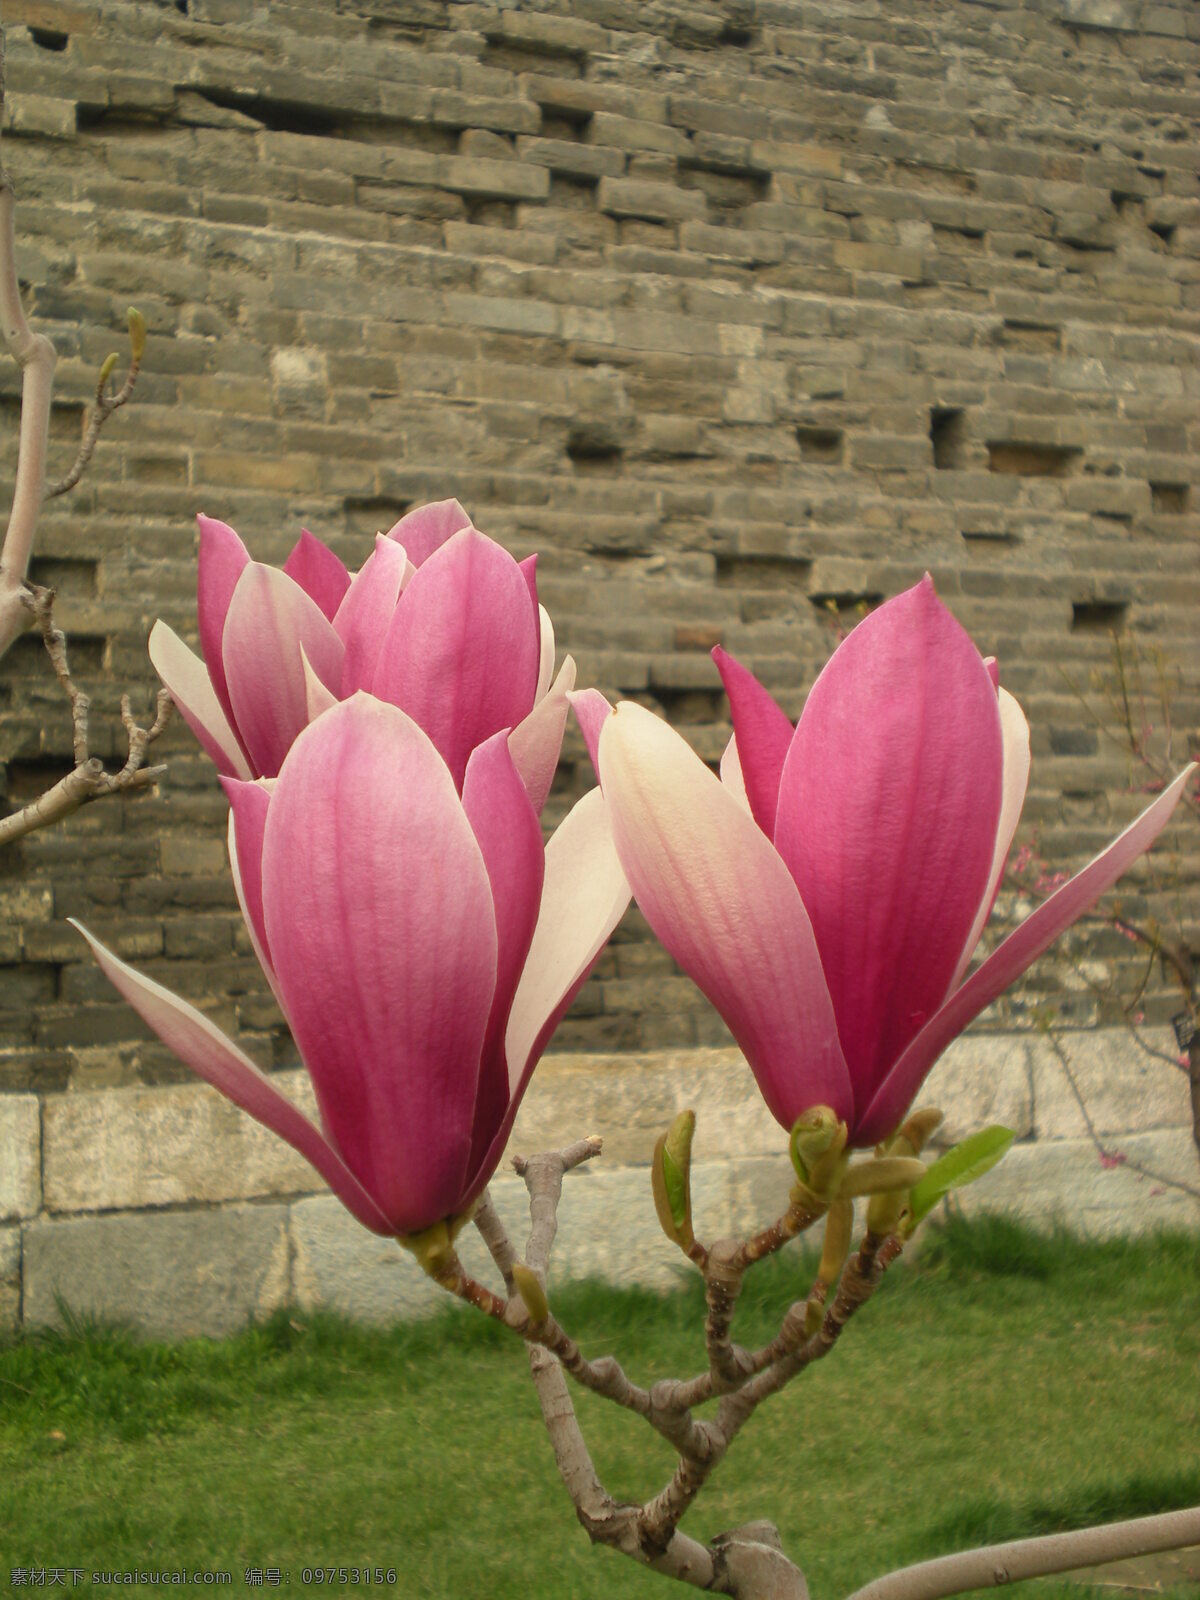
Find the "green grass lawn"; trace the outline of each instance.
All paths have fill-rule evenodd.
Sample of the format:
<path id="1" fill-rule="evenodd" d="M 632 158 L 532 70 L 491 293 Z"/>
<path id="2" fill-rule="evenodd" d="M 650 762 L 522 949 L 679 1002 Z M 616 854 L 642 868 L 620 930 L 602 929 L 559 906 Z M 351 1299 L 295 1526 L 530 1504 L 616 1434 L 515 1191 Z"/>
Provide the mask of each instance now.
<path id="1" fill-rule="evenodd" d="M 609 1600 L 690 1592 L 588 1543 L 559 1484 L 520 1347 L 480 1316 L 455 1308 L 426 1324 L 368 1331 L 330 1317 L 281 1316 L 230 1341 L 152 1346 L 88 1326 L 0 1347 L 0 1588 L 14 1567 L 230 1570 L 240 1592 L 246 1567 L 279 1568 L 301 1590 L 303 1569 L 320 1565 L 395 1568 L 395 1595 L 451 1600 Z M 776 1521 L 816 1600 L 834 1600 L 881 1571 L 961 1546 L 1200 1503 L 1200 1238 L 1182 1235 L 1100 1244 L 1039 1237 L 992 1219 L 929 1235 L 919 1265 L 899 1265 L 827 1359 L 758 1411 L 683 1526 L 701 1539 L 755 1517 Z M 584 1285 L 554 1295 L 556 1310 L 590 1355 L 613 1352 L 639 1381 L 693 1372 L 702 1360 L 702 1295 L 620 1292 Z M 603 1480 L 617 1497 L 644 1498 L 664 1483 L 672 1464 L 667 1448 L 636 1419 L 586 1395 L 578 1406 Z M 786 1305 L 807 1287 L 803 1258 L 795 1250 L 754 1270 L 739 1308 L 737 1337 L 754 1344 L 773 1332 Z M 1040 1600 L 1080 1589 L 1048 1580 L 1026 1588 Z"/>

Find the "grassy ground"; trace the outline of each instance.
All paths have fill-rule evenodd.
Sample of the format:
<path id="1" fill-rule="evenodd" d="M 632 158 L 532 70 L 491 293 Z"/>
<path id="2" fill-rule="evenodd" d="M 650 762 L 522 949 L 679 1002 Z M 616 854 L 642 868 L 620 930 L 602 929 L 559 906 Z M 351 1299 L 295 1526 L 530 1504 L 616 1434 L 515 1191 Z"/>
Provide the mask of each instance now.
<path id="1" fill-rule="evenodd" d="M 0 1348 L 0 1588 L 15 1567 L 82 1568 L 87 1578 L 110 1569 L 226 1569 L 240 1591 L 246 1567 L 277 1568 L 301 1589 L 305 1567 L 395 1568 L 395 1595 L 443 1600 L 610 1600 L 688 1592 L 588 1544 L 559 1485 L 521 1353 L 503 1332 L 454 1308 L 434 1323 L 370 1332 L 327 1317 L 282 1316 L 229 1342 L 155 1346 L 84 1326 Z M 955 1227 L 927 1243 L 920 1266 L 899 1266 L 827 1360 L 758 1412 L 684 1525 L 699 1538 L 759 1516 L 775 1520 L 818 1600 L 831 1600 L 887 1568 L 967 1545 L 1200 1502 L 1200 1247 L 1195 1237 L 1167 1236 L 1138 1244 L 1047 1241 L 996 1220 Z M 614 1351 L 638 1380 L 693 1371 L 700 1362 L 702 1302 L 696 1293 L 666 1297 L 577 1286 L 555 1296 L 556 1310 L 591 1355 Z M 584 1395 L 580 1409 L 602 1477 L 616 1496 L 643 1498 L 663 1483 L 672 1465 L 665 1447 L 634 1419 Z M 739 1309 L 738 1337 L 757 1343 L 806 1284 L 797 1254 L 756 1268 Z M 1028 1589 L 1028 1600 L 1066 1593 L 1060 1579 Z"/>

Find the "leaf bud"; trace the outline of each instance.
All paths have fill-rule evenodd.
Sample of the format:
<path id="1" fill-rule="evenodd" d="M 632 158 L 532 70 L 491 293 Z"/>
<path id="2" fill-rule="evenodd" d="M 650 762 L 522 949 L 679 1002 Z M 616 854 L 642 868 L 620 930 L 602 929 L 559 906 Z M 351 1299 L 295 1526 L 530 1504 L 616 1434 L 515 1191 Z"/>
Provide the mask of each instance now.
<path id="1" fill-rule="evenodd" d="M 656 1210 L 665 1235 L 687 1253 L 694 1243 L 690 1185 L 691 1150 L 696 1120 L 694 1111 L 689 1109 L 681 1113 L 656 1143 L 651 1167 L 652 1187 Z"/>
<path id="2" fill-rule="evenodd" d="M 512 1268 L 512 1276 L 519 1295 L 529 1315 L 531 1322 L 536 1326 L 545 1322 L 549 1316 L 549 1308 L 545 1289 L 535 1272 L 523 1263 L 515 1263 Z"/>
<path id="3" fill-rule="evenodd" d="M 128 326 L 132 358 L 135 363 L 140 363 L 144 353 L 146 338 L 146 327 L 144 318 L 138 309 L 134 307 L 130 307 L 127 314 Z"/>

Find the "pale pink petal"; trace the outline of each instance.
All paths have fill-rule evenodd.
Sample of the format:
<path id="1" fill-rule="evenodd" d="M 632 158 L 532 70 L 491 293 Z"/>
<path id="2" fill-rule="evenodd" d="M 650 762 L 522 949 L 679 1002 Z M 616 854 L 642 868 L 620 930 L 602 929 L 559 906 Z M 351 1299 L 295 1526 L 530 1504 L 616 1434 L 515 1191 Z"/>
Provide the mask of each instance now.
<path id="1" fill-rule="evenodd" d="M 350 584 L 350 576 L 344 564 L 331 549 L 307 529 L 303 529 L 282 570 L 313 599 L 327 619 L 333 620 Z"/>
<path id="2" fill-rule="evenodd" d="M 221 773 L 248 779 L 253 773 L 214 690 L 205 663 L 165 624 L 158 620 L 151 631 L 148 649 L 150 660 L 183 717 Z"/>
<path id="3" fill-rule="evenodd" d="M 810 916 L 858 1106 L 868 1103 L 895 1059 L 943 1001 L 989 879 L 1001 809 L 1003 743 L 995 690 L 974 643 L 937 597 L 929 578 L 867 616 L 839 646 L 811 690 L 784 766 L 775 827 L 775 844 L 790 870 Z"/>
<path id="4" fill-rule="evenodd" d="M 668 725 L 637 704 L 624 701 L 602 725 L 599 744 L 600 771 L 619 857 L 641 908 L 661 942 L 716 1006 L 745 1054 L 772 1113 L 787 1128 L 811 1106 L 823 1104 L 849 1120 L 853 1112 L 852 1090 L 808 913 L 785 866 L 753 818 Z"/>
<path id="5" fill-rule="evenodd" d="M 227 614 L 234 590 L 243 570 L 250 561 L 249 553 L 237 533 L 227 523 L 199 514 L 197 520 L 200 533 L 197 584 L 198 629 L 201 648 L 216 696 L 231 723 L 236 724 L 229 697 L 222 654 L 222 638 Z"/>
<path id="6" fill-rule="evenodd" d="M 509 735 L 509 748 L 535 810 L 540 814 L 550 790 L 560 755 L 569 699 L 575 680 L 576 666 L 569 654 L 564 660 L 553 686 Z"/>
<path id="7" fill-rule="evenodd" d="M 750 806 L 740 762 L 735 734 L 731 736 L 721 757 L 719 768 L 720 780 L 728 792 L 749 812 Z"/>
<path id="8" fill-rule="evenodd" d="M 1023 807 L 1031 764 L 1029 727 L 1019 704 L 1006 690 L 998 689 L 998 700 L 1004 744 L 1002 802 L 989 881 L 948 992 L 957 988 L 965 973 L 991 911 Z"/>
<path id="9" fill-rule="evenodd" d="M 420 567 L 431 554 L 445 543 L 457 532 L 471 526 L 470 518 L 457 500 L 450 499 L 424 505 L 409 512 L 389 529 L 386 537 L 403 545 L 413 566 Z"/>
<path id="10" fill-rule="evenodd" d="M 231 806 L 228 829 L 228 848 L 235 890 L 250 939 L 256 955 L 272 987 L 276 991 L 276 979 L 267 941 L 262 902 L 262 848 L 270 797 L 266 785 L 269 780 L 245 782 L 223 778 L 221 783 Z"/>
<path id="11" fill-rule="evenodd" d="M 572 807 L 545 847 L 545 874 L 536 927 L 510 1012 L 505 1045 L 512 1095 L 517 1096 L 554 1028 L 593 966 L 609 936 L 629 905 L 631 891 L 616 852 L 606 803 L 599 788 L 591 789 Z"/>
<path id="12" fill-rule="evenodd" d="M 472 1202 L 486 1185 L 502 1157 L 519 1105 L 535 1068 L 554 1031 L 592 971 L 610 935 L 629 905 L 630 890 L 615 852 L 605 803 L 598 787 L 585 794 L 568 813 L 546 846 L 544 882 L 536 929 L 510 1013 L 505 1041 L 510 1087 L 509 1103 L 503 1120 L 474 1171 L 467 1199 Z"/>
<path id="13" fill-rule="evenodd" d="M 468 761 L 461 802 L 482 853 L 489 880 L 495 916 L 497 940 L 497 968 L 496 985 L 481 1060 L 479 1087 L 475 1105 L 472 1168 L 492 1139 L 509 1103 L 509 1084 L 504 1039 L 513 998 L 525 964 L 538 916 L 545 866 L 545 854 L 539 820 L 510 754 L 507 734 L 502 730 L 475 750 Z"/>
<path id="14" fill-rule="evenodd" d="M 993 656 L 984 657 L 984 665 L 988 672 L 994 688 L 999 690 L 1000 686 L 999 673 L 999 667 L 997 658 Z"/>
<path id="15" fill-rule="evenodd" d="M 400 710 L 362 693 L 328 711 L 301 733 L 284 764 L 269 807 L 263 849 L 263 903 L 267 939 L 291 1030 L 312 1077 L 325 1126 L 349 1165 L 401 1231 L 414 1231 L 454 1212 L 463 1194 L 483 1039 L 495 989 L 497 943 L 491 891 L 483 858 L 444 762 L 417 725 Z"/>
<path id="16" fill-rule="evenodd" d="M 319 679 L 334 692 L 339 685 L 344 648 L 332 626 L 314 601 L 278 569 L 250 562 L 240 577 L 228 610 L 223 639 L 223 657 L 235 722 L 249 756 L 260 775 L 275 776 L 290 746 L 309 719 L 303 654 L 307 656 Z"/>
<path id="17" fill-rule="evenodd" d="M 569 693 L 568 698 L 584 739 L 594 769 L 599 779 L 599 740 L 604 724 L 613 713 L 613 706 L 599 690 L 591 689 Z"/>
<path id="18" fill-rule="evenodd" d="M 549 689 L 553 673 L 555 650 L 555 637 L 552 621 L 545 607 L 538 604 L 540 652 L 538 681 L 535 693 L 535 703 L 540 702 Z"/>
<path id="19" fill-rule="evenodd" d="M 307 1159 L 356 1218 L 374 1232 L 388 1236 L 398 1231 L 376 1201 L 364 1188 L 312 1122 L 300 1112 L 260 1070 L 200 1012 L 156 982 L 143 976 L 106 949 L 77 921 L 68 918 L 88 942 L 106 976 L 154 1032 L 191 1069 L 254 1118 L 280 1136 Z"/>
<path id="20" fill-rule="evenodd" d="M 1008 988 L 1061 933 L 1089 910 L 1141 854 L 1148 850 L 1166 824 L 1198 765 L 1193 762 L 1102 852 L 1079 873 L 1047 898 L 976 970 L 927 1023 L 896 1062 L 860 1122 L 856 1143 L 865 1148 L 887 1135 L 897 1125 L 940 1053 L 982 1010 Z"/>
<path id="21" fill-rule="evenodd" d="M 339 696 L 335 695 L 318 677 L 302 646 L 301 656 L 304 673 L 307 717 L 310 722 L 339 701 Z"/>
<path id="22" fill-rule="evenodd" d="M 403 708 L 431 737 L 460 785 L 471 750 L 501 728 L 514 728 L 531 711 L 538 677 L 539 642 L 530 621 L 531 603 L 526 581 L 517 563 L 502 547 L 470 527 L 455 534 L 419 568 L 400 598 L 379 656 L 372 686 L 375 696 Z"/>
<path id="23" fill-rule="evenodd" d="M 359 689 L 370 689 L 379 653 L 406 581 L 415 571 L 402 546 L 383 535 L 377 535 L 373 552 L 353 579 L 334 619 L 334 629 L 345 645 L 340 697 L 345 698 Z"/>
<path id="24" fill-rule="evenodd" d="M 712 652 L 730 702 L 733 725 L 738 742 L 738 756 L 751 813 L 769 839 L 774 836 L 780 779 L 793 735 L 792 723 L 774 699 L 751 672 L 718 646 Z"/>

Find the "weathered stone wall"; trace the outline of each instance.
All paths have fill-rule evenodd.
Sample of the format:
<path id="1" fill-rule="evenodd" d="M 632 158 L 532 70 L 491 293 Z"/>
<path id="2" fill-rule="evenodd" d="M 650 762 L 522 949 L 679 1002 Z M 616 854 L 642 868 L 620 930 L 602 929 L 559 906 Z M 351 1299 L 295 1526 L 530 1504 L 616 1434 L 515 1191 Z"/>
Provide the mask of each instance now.
<path id="1" fill-rule="evenodd" d="M 1176 759 L 1200 718 L 1196 474 L 1200 257 L 1200 18 L 1190 0 L 943 0 L 914 9 L 888 0 L 554 1 L 506 6 L 429 1 L 5 0 L 10 84 L 3 154 L 19 189 L 20 262 L 32 313 L 61 350 L 53 448 L 68 462 L 100 360 L 123 343 L 124 307 L 139 304 L 151 331 L 136 402 L 112 421 L 80 490 L 48 506 L 34 576 L 57 585 L 78 677 L 93 694 L 97 750 L 115 749 L 120 690 L 150 691 L 144 640 L 156 615 L 194 639 L 194 513 L 225 516 L 261 558 L 280 560 L 305 524 L 357 566 L 372 534 L 419 500 L 454 495 L 519 556 L 538 549 L 541 591 L 584 682 L 661 707 L 713 759 L 729 733 L 709 646 L 719 641 L 758 671 L 794 715 L 841 622 L 925 570 L 1028 708 L 1036 756 L 1025 827 L 1055 867 L 1081 864 L 1140 807 L 1125 763 L 1069 691 L 1108 660 L 1110 626 L 1178 664 Z M 224 803 L 185 728 L 173 730 L 160 796 L 96 806 L 0 855 L 0 1085 L 17 1099 L 187 1077 L 117 1000 L 61 919 L 78 914 L 146 970 L 197 1001 L 267 1066 L 295 1059 L 237 917 L 223 852 Z M 601 1052 L 722 1045 L 724 1027 L 631 914 L 558 1036 L 560 1048 Z M 0 763 L 14 804 L 59 777 L 69 753 L 69 724 L 35 642 L 26 638 L 0 667 Z M 1137 953 L 1109 931 L 1088 929 L 1070 942 L 1086 973 L 1047 958 L 991 1026 L 1019 1026 L 1040 997 L 1079 1027 L 1108 1014 L 1094 992 Z M 547 814 L 552 824 L 591 780 L 580 740 L 571 732 Z M 0 471 L 12 476 L 18 387 L 12 365 L 0 368 Z M 1196 944 L 1196 828 L 1179 830 L 1184 929 Z M 1143 865 L 1123 890 L 1130 913 L 1174 906 Z M 1142 1002 L 1152 1022 L 1179 1008 L 1161 983 Z"/>
<path id="2" fill-rule="evenodd" d="M 0 1096 L 0 1327 L 58 1322 L 62 1304 L 164 1335 L 226 1332 L 285 1303 L 331 1306 L 367 1320 L 423 1313 L 442 1298 L 404 1251 L 357 1224 L 299 1156 L 204 1085 L 186 1084 L 48 1096 Z M 1064 1063 L 1039 1036 L 983 1036 L 957 1041 L 935 1069 L 921 1101 L 946 1108 L 941 1146 L 996 1120 L 1014 1129 L 1020 1139 L 1001 1165 L 961 1196 L 965 1208 L 1004 1208 L 1042 1225 L 1062 1220 L 1092 1234 L 1200 1224 L 1200 1177 L 1185 1080 L 1171 1065 L 1130 1049 L 1125 1033 L 1100 1029 Z M 736 1050 L 696 1049 L 678 1052 L 550 1056 L 542 1064 L 513 1134 L 513 1150 L 551 1149 L 583 1133 L 603 1131 L 604 1155 L 567 1180 L 554 1261 L 556 1277 L 589 1275 L 666 1287 L 682 1278 L 687 1264 L 660 1232 L 651 1197 L 648 1163 L 655 1139 L 683 1104 L 699 1108 L 692 1186 L 700 1236 L 759 1230 L 784 1210 L 792 1175 L 783 1132 L 773 1122 Z M 505 1169 L 491 1187 L 512 1235 L 522 1241 L 528 1220 L 524 1185 Z M 315 1110 L 306 1075 L 289 1071 L 280 1084 L 310 1115 Z M 482 1271 L 482 1246 L 468 1229 L 462 1247 Z M 1101 1151 L 1089 1135 L 1074 1088 L 1083 1094 Z"/>

